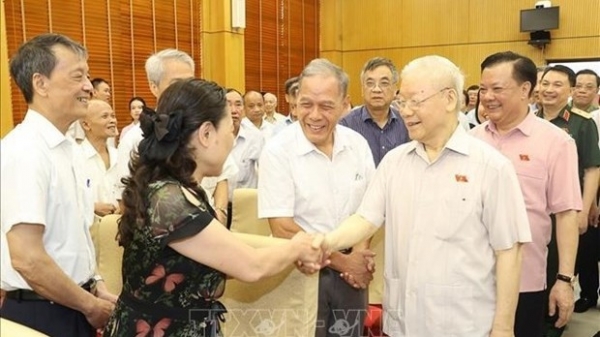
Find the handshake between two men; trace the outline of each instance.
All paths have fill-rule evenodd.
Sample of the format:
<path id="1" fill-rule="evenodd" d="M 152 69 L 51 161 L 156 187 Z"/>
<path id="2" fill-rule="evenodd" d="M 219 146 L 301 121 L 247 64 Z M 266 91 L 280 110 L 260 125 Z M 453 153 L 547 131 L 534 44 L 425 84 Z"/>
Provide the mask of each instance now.
<path id="1" fill-rule="evenodd" d="M 373 278 L 373 274 L 375 270 L 375 253 L 368 249 L 368 241 L 363 242 L 356 245 L 351 250 L 341 251 L 335 250 L 328 236 L 323 234 L 309 234 L 305 232 L 299 232 L 291 239 L 301 244 L 300 259 L 295 263 L 298 270 L 305 274 L 309 275 L 319 271 L 323 268 L 328 267 L 339 272 L 341 277 L 354 288 L 361 289 L 366 289 Z"/>

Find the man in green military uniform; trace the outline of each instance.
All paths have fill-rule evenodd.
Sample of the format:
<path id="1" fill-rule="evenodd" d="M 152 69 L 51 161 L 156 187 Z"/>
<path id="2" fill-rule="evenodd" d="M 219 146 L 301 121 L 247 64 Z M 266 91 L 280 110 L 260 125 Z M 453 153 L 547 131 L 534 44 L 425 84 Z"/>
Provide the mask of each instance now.
<path id="1" fill-rule="evenodd" d="M 587 69 L 577 71 L 575 87 L 570 105 L 571 106 L 590 113 L 595 110 L 599 109 L 596 100 L 600 86 L 600 78 L 594 70 Z"/>
<path id="2" fill-rule="evenodd" d="M 540 94 L 542 102 L 542 108 L 537 112 L 538 116 L 547 120 L 570 134 L 576 142 L 579 168 L 579 178 L 582 192 L 583 206 L 582 211 L 578 213 L 578 222 L 580 237 L 575 271 L 580 274 L 581 298 L 587 299 L 583 306 L 596 306 L 598 283 L 598 267 L 595 263 L 595 273 L 592 266 L 584 265 L 585 257 L 592 254 L 588 251 L 591 247 L 587 247 L 587 241 L 591 241 L 592 237 L 597 239 L 596 225 L 597 215 L 595 207 L 590 217 L 590 212 L 595 201 L 600 173 L 600 149 L 598 145 L 598 133 L 597 128 L 589 113 L 573 107 L 569 107 L 567 103 L 575 85 L 575 73 L 568 67 L 559 65 L 547 68 L 544 72 L 540 86 Z M 548 278 L 548 287 L 551 287 L 555 280 L 555 276 L 558 270 L 557 244 L 554 232 L 549 246 L 547 274 Z M 560 336 L 563 329 L 557 329 L 553 327 L 550 317 L 546 333 L 548 337 Z M 593 283 L 593 280 L 582 281 L 588 272 L 595 275 L 595 289 L 593 284 L 586 284 L 587 289 L 583 289 L 586 282 Z M 582 309 L 581 301 L 578 301 L 577 309 Z M 591 217 L 593 226 L 589 226 Z M 552 232 L 556 231 L 555 225 Z M 597 243 L 593 246 L 597 249 Z"/>

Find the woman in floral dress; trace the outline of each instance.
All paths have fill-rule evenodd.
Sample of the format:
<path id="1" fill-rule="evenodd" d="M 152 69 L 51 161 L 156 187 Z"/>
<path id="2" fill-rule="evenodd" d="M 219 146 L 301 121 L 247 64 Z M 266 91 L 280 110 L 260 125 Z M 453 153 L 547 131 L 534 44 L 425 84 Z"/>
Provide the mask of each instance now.
<path id="1" fill-rule="evenodd" d="M 224 291 L 226 275 L 245 281 L 254 281 L 278 273 L 292 263 L 299 260 L 316 268 L 321 258 L 320 250 L 312 248 L 312 238 L 303 233 L 283 244 L 267 248 L 255 249 L 241 242 L 216 220 L 215 213 L 198 183 L 205 176 L 218 176 L 233 144 L 232 122 L 230 110 L 226 105 L 224 89 L 213 83 L 198 79 L 178 80 L 170 85 L 161 96 L 156 113 L 144 113 L 140 123 L 145 136 L 139 146 L 139 156 L 133 159 L 131 164 L 132 176 L 127 178 L 123 195 L 124 211 L 119 224 L 119 243 L 125 247 L 122 270 L 124 285 L 115 310 L 104 331 L 104 336 L 220 336 L 219 322 L 226 311 L 218 299 Z"/>

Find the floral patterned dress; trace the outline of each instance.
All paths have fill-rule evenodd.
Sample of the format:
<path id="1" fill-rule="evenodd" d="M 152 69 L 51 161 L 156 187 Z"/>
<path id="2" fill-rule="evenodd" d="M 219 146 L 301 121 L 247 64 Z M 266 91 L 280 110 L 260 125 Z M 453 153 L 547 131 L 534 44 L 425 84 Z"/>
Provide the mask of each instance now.
<path id="1" fill-rule="evenodd" d="M 217 299 L 223 294 L 225 283 L 225 274 L 181 255 L 168 246 L 169 242 L 192 236 L 203 230 L 214 219 L 214 210 L 194 197 L 192 193 L 173 180 L 163 180 L 149 185 L 147 217 L 146 224 L 135 231 L 133 239 L 124 251 L 122 271 L 124 279 L 123 289 L 115 309 L 104 331 L 104 337 L 113 336 L 220 336 L 219 320 L 223 321 L 223 313 L 227 311 Z"/>

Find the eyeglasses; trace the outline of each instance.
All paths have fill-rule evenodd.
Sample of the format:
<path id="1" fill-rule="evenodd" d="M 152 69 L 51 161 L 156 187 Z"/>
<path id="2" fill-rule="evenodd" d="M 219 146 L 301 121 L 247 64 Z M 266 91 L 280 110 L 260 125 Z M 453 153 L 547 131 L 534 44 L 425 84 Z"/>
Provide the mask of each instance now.
<path id="1" fill-rule="evenodd" d="M 446 87 L 420 100 L 416 100 L 412 99 L 407 101 L 403 100 L 395 100 L 394 103 L 398 109 L 399 110 L 403 110 L 408 107 L 410 110 L 414 110 L 418 109 L 421 105 L 423 103 L 437 95 L 447 90 L 451 89 L 450 87 Z"/>
<path id="2" fill-rule="evenodd" d="M 597 88 L 590 84 L 585 85 L 579 84 L 578 84 L 574 87 L 578 90 L 592 91 L 597 90 Z"/>
<path id="3" fill-rule="evenodd" d="M 382 90 L 385 90 L 391 87 L 392 85 L 391 81 L 383 80 L 381 82 L 369 81 L 366 82 L 365 81 L 364 86 L 370 90 L 372 90 L 376 87 L 378 87 Z"/>

